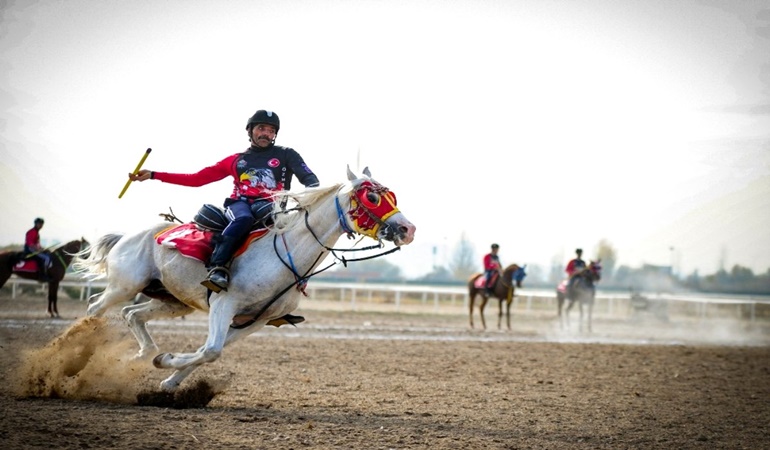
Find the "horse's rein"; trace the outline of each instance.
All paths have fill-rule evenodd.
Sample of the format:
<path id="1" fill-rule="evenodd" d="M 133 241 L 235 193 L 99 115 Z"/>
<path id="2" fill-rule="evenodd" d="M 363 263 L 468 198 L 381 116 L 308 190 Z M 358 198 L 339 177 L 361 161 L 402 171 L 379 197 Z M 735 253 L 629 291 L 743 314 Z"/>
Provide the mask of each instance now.
<path id="1" fill-rule="evenodd" d="M 286 287 L 270 299 L 262 309 L 251 320 L 232 328 L 245 328 L 256 322 L 259 317 L 278 299 L 296 285 L 303 295 L 307 296 L 304 290 L 308 280 L 313 276 L 325 271 L 337 264 L 337 260 L 347 267 L 347 262 L 367 260 L 387 255 L 396 251 L 400 250 L 400 246 L 378 254 L 362 258 L 346 259 L 337 255 L 336 252 L 345 252 L 360 251 L 383 248 L 384 244 L 378 239 L 378 244 L 376 245 L 359 248 L 335 248 L 326 246 L 318 237 L 312 228 L 309 223 L 309 211 L 304 208 L 305 216 L 305 223 L 306 227 L 318 244 L 325 250 L 331 253 L 336 260 L 325 267 L 310 273 L 310 269 L 301 276 L 295 267 L 288 245 L 281 235 L 285 250 L 288 258 L 288 262 L 284 260 L 278 250 L 277 239 L 277 234 L 273 239 L 273 245 L 275 254 L 285 267 L 291 271 L 295 278 L 295 281 Z M 337 196 L 335 202 L 341 226 L 345 234 L 352 239 L 354 231 L 349 228 L 345 223 L 342 209 Z M 311 266 L 311 268 L 323 257 L 324 253 L 322 250 Z M 359 202 L 359 209 L 364 208 L 368 214 L 372 214 L 363 204 Z M 351 197 L 355 195 L 355 192 L 351 192 Z"/>

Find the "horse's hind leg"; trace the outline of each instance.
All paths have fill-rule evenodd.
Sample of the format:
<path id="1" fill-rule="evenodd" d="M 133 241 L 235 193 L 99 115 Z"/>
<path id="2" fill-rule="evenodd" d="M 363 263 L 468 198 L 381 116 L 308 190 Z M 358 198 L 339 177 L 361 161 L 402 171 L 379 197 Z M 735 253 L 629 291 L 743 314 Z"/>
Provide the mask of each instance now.
<path id="1" fill-rule="evenodd" d="M 473 329 L 474 327 L 473 318 L 474 312 L 475 294 L 476 293 L 472 292 L 469 295 L 469 310 L 470 328 Z"/>
<path id="2" fill-rule="evenodd" d="M 54 281 L 48 282 L 48 302 L 47 311 L 50 317 L 60 317 L 57 306 L 57 299 L 59 283 Z"/>
<path id="3" fill-rule="evenodd" d="M 109 283 L 107 287 L 102 293 L 93 295 L 88 301 L 88 305 L 86 313 L 89 316 L 101 316 L 111 307 L 118 304 L 129 301 L 135 297 L 137 293 L 145 286 L 121 287 L 116 287 Z"/>
<path id="4" fill-rule="evenodd" d="M 564 320 L 565 326 L 568 330 L 570 327 L 570 320 L 569 318 L 570 312 L 575 303 L 576 302 L 572 299 L 567 298 L 569 299 L 566 299 L 567 303 L 567 305 L 565 309 L 564 310 Z"/>
<path id="5" fill-rule="evenodd" d="M 486 325 L 484 315 L 484 310 L 489 298 L 485 295 L 482 295 L 482 297 L 480 305 L 480 312 L 481 322 L 483 327 L 486 331 Z"/>
<path id="6" fill-rule="evenodd" d="M 133 334 L 139 343 L 140 348 L 135 358 L 143 358 L 157 353 L 158 348 L 154 341 L 146 329 L 146 323 L 152 319 L 172 318 L 186 315 L 194 311 L 194 309 L 177 301 L 163 301 L 156 299 L 150 299 L 149 301 L 136 304 L 132 304 L 123 308 L 121 314 Z"/>

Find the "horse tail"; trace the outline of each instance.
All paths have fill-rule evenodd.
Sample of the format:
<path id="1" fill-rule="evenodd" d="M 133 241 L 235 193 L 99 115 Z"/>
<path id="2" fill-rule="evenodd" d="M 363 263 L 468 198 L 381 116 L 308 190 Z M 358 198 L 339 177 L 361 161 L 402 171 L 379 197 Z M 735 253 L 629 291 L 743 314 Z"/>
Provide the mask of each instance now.
<path id="1" fill-rule="evenodd" d="M 95 279 L 100 278 L 106 275 L 107 267 L 107 256 L 111 250 L 123 236 L 123 234 L 109 234 L 103 236 L 92 246 L 82 251 L 75 254 L 76 258 L 72 265 L 75 271 L 82 274 L 91 279 Z"/>

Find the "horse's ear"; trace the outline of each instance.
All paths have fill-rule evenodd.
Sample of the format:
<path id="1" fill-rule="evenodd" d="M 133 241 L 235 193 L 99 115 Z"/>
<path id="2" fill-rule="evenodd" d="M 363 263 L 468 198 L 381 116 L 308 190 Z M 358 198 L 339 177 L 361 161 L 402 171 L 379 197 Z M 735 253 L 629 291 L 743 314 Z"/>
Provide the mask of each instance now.
<path id="1" fill-rule="evenodd" d="M 347 166 L 347 175 L 349 180 L 352 181 L 356 180 L 357 179 L 356 175 L 352 172 L 348 164 Z"/>
<path id="2" fill-rule="evenodd" d="M 369 170 L 368 166 L 366 166 L 363 171 L 363 174 L 370 178 L 372 177 L 371 172 Z"/>

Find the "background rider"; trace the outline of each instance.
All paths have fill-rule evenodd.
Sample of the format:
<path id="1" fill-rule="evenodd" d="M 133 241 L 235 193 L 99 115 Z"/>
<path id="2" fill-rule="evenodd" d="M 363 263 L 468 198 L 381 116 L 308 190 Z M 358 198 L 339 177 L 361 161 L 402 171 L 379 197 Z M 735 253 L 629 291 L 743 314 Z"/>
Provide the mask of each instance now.
<path id="1" fill-rule="evenodd" d="M 43 248 L 40 243 L 40 230 L 44 225 L 44 219 L 39 217 L 34 220 L 34 226 L 26 232 L 24 248 L 23 253 L 25 258 L 36 258 L 38 265 L 39 281 L 48 281 L 48 266 L 50 261 L 50 257 Z"/>
<path id="2" fill-rule="evenodd" d="M 499 245 L 494 242 L 491 246 L 491 251 L 484 256 L 483 260 L 485 279 L 485 293 L 487 296 L 491 295 L 496 276 L 500 274 L 502 269 L 498 255 Z"/>
<path id="3" fill-rule="evenodd" d="M 565 270 L 568 276 L 568 280 L 567 289 L 571 288 L 573 284 L 575 279 L 574 275 L 585 269 L 587 266 L 582 257 L 583 250 L 580 248 L 575 249 L 576 257 L 569 261 Z"/>

